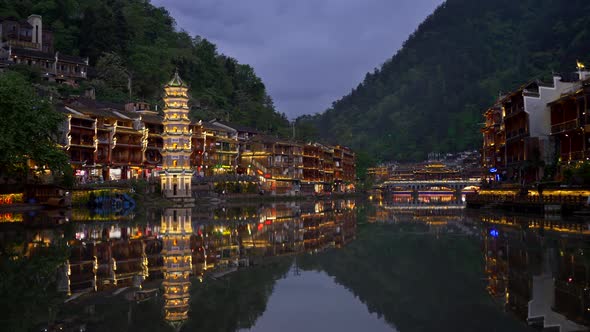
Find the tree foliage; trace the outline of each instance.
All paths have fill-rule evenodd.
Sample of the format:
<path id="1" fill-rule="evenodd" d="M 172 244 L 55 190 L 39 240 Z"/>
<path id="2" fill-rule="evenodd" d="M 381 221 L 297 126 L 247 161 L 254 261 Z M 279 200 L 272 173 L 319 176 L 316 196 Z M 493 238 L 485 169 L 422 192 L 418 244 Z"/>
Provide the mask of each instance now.
<path id="1" fill-rule="evenodd" d="M 27 241 L 20 237 L 17 242 L 5 242 L 0 249 L 0 320 L 3 330 L 10 331 L 31 331 L 38 324 L 45 323 L 53 318 L 53 314 L 63 301 L 63 296 L 57 292 L 56 270 L 66 259 L 68 255 L 68 249 L 65 243 L 60 241 L 48 247 L 39 247 L 34 249 L 34 254 L 26 258 L 21 249 L 27 247 Z"/>
<path id="2" fill-rule="evenodd" d="M 349 94 L 334 102 L 332 107 L 318 117 L 315 124 L 324 140 L 344 143 L 358 150 L 363 150 L 381 160 L 421 160 L 430 152 L 451 152 L 479 148 L 481 139 L 479 129 L 482 111 L 494 102 L 500 93 L 509 91 L 534 78 L 543 78 L 555 72 L 569 74 L 575 70 L 575 59 L 590 60 L 590 29 L 589 2 L 580 0 L 573 1 L 529 0 L 520 1 L 498 0 L 491 1 L 447 0 L 430 15 L 407 40 L 396 54 L 373 72 L 367 74 L 364 80 Z"/>
<path id="3" fill-rule="evenodd" d="M 193 109 L 191 113 L 193 117 L 208 119 L 213 117 L 277 133 L 287 132 L 288 124 L 286 117 L 276 111 L 263 83 L 250 66 L 241 64 L 232 58 L 218 53 L 216 46 L 204 38 L 191 36 L 183 31 L 177 31 L 174 20 L 164 8 L 158 8 L 144 0 L 0 0 L 0 16 L 14 16 L 24 18 L 33 13 L 42 15 L 45 24 L 55 33 L 55 48 L 63 53 L 89 57 L 91 66 L 96 66 L 97 74 L 91 82 L 96 89 L 98 99 L 120 102 L 129 100 L 127 80 L 131 76 L 132 99 L 142 99 L 154 104 L 160 100 L 163 86 L 176 68 L 190 87 Z M 114 72 L 114 77 L 101 71 Z"/>
<path id="4" fill-rule="evenodd" d="M 56 139 L 55 135 L 59 132 L 59 128 L 63 121 L 63 117 L 53 109 L 48 101 L 40 99 L 28 81 L 19 73 L 11 71 L 0 75 L 0 126 L 0 173 L 22 175 L 26 173 L 29 159 L 33 161 L 40 166 L 47 166 L 54 171 L 63 172 L 69 172 L 69 165 L 67 155 L 54 143 Z"/>

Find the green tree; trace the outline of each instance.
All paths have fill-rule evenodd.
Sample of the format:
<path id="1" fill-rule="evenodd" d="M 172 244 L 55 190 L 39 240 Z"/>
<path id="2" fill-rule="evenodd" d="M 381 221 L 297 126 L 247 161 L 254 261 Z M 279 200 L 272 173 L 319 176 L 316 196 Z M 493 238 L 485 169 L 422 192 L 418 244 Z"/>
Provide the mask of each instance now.
<path id="1" fill-rule="evenodd" d="M 56 173 L 69 172 L 68 156 L 55 143 L 58 135 L 60 126 L 63 122 L 64 118 L 54 110 L 50 103 L 39 98 L 31 86 L 22 75 L 15 72 L 6 72 L 0 76 L 0 128 L 0 173 L 24 177 L 27 173 L 29 160 L 34 161 L 37 165 L 46 166 Z"/>

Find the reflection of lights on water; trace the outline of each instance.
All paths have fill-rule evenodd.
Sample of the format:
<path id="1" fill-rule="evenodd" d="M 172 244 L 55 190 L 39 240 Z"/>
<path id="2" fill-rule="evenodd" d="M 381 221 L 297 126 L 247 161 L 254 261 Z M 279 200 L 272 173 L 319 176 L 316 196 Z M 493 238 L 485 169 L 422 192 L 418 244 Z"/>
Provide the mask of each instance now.
<path id="1" fill-rule="evenodd" d="M 499 236 L 499 232 L 495 229 L 491 229 L 493 230 L 490 230 L 490 235 L 495 238 L 497 238 Z"/>
<path id="2" fill-rule="evenodd" d="M 461 197 L 461 201 L 464 202 L 466 202 L 466 195 L 463 194 Z"/>

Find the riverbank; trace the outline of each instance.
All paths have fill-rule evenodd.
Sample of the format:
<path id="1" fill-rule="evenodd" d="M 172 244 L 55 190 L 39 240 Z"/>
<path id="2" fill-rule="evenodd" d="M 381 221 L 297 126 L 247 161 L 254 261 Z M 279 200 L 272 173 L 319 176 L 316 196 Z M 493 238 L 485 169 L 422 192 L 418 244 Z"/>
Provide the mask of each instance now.
<path id="1" fill-rule="evenodd" d="M 364 194 L 358 193 L 339 193 L 341 194 L 323 195 L 324 196 L 309 195 L 286 196 L 278 195 L 274 196 L 268 195 L 239 194 L 212 196 L 203 196 L 195 198 L 195 206 L 255 204 L 266 203 L 297 202 L 342 199 L 355 199 L 362 198 Z M 136 210 L 141 211 L 147 209 L 161 209 L 174 207 L 176 203 L 174 201 L 167 199 L 156 193 L 133 193 L 129 192 L 130 196 L 134 199 L 137 205 Z M 52 208 L 36 203 L 32 204 L 26 203 L 17 203 L 19 204 L 0 205 L 0 213 L 23 213 L 33 211 L 50 210 Z M 73 206 L 85 206 L 85 203 L 79 201 Z M 100 188 L 101 191 L 106 188 Z"/>
<path id="2" fill-rule="evenodd" d="M 505 189 L 485 189 L 475 193 L 466 195 L 466 206 L 469 208 L 500 209 L 506 211 L 544 214 L 546 213 L 567 215 L 585 213 L 588 209 L 588 198 L 590 195 L 590 189 L 572 188 L 557 188 L 538 191 L 539 190 Z"/>

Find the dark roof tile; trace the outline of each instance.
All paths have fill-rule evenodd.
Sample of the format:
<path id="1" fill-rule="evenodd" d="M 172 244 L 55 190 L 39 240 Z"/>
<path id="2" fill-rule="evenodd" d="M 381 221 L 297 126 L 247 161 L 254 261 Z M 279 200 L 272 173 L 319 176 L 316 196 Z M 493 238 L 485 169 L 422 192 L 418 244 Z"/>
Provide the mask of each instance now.
<path id="1" fill-rule="evenodd" d="M 11 51 L 13 55 L 18 56 L 35 58 L 47 60 L 53 60 L 55 59 L 53 54 L 39 51 L 26 49 L 22 48 L 12 47 Z"/>
<path id="2" fill-rule="evenodd" d="M 78 64 L 85 65 L 86 65 L 86 59 L 81 57 L 69 55 L 62 54 L 58 54 L 58 60 L 61 61 Z"/>

